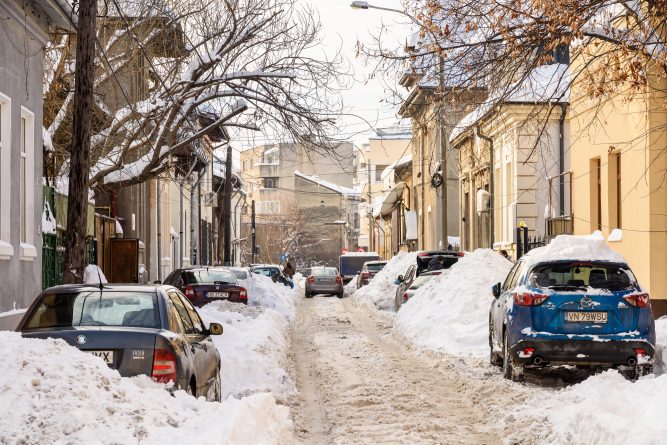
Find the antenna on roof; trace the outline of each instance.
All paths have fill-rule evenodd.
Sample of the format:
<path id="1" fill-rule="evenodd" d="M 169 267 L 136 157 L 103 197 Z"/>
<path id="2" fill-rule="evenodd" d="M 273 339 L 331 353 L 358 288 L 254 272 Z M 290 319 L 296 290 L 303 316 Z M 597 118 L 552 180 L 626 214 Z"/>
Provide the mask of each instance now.
<path id="1" fill-rule="evenodd" d="M 104 288 L 102 280 L 100 273 L 100 269 L 99 266 L 95 266 L 96 268 L 97 273 L 99 282 L 99 286 L 100 292 L 103 292 L 103 288 Z"/>

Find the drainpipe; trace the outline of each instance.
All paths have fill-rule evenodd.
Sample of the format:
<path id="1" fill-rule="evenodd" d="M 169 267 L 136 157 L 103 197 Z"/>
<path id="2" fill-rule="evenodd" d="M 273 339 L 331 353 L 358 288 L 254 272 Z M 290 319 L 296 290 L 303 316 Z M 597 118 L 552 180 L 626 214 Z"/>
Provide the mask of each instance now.
<path id="1" fill-rule="evenodd" d="M 493 250 L 494 236 L 494 150 L 493 139 L 490 137 L 482 134 L 479 125 L 476 128 L 476 136 L 488 142 L 490 146 L 489 149 L 489 215 L 489 248 Z"/>
<path id="2" fill-rule="evenodd" d="M 564 216 L 564 211 L 565 199 L 564 192 L 565 194 L 564 174 L 565 170 L 564 160 L 565 156 L 564 151 L 564 124 L 566 113 L 567 104 L 560 103 L 561 111 L 559 122 L 559 194 L 560 216 Z"/>
<path id="3" fill-rule="evenodd" d="M 195 201 L 198 188 L 199 185 L 204 176 L 204 168 L 198 169 L 198 178 L 196 182 L 192 186 L 190 192 L 190 197 L 191 225 L 190 232 L 191 230 L 190 247 L 190 260 L 192 265 L 194 265 L 196 244 L 195 229 L 197 222 L 195 212 L 196 208 Z"/>
<path id="4" fill-rule="evenodd" d="M 426 131 L 426 127 L 422 125 L 422 133 L 420 153 L 420 160 L 421 164 L 420 168 L 421 172 L 421 219 L 420 223 L 421 229 L 421 249 L 426 251 L 425 238 L 425 220 L 426 216 L 425 211 L 425 171 L 424 173 L 425 158 L 424 151 L 425 147 Z"/>

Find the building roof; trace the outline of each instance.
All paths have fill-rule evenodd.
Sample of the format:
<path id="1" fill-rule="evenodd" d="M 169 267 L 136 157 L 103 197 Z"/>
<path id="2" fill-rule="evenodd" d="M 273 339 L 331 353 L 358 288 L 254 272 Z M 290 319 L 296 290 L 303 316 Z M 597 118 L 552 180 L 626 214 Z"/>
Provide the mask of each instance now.
<path id="1" fill-rule="evenodd" d="M 505 87 L 498 89 L 473 111 L 461 119 L 453 129 L 449 139 L 451 143 L 468 129 L 482 120 L 498 106 L 504 104 L 530 104 L 535 105 L 541 103 L 562 103 L 569 102 L 569 73 L 567 64 L 551 64 L 537 67 L 530 72 L 526 78 Z"/>
<path id="2" fill-rule="evenodd" d="M 50 22 L 59 28 L 66 29 L 66 30 L 75 31 L 77 26 L 77 17 L 74 13 L 70 0 L 33 0 L 46 14 Z"/>
<path id="3" fill-rule="evenodd" d="M 295 176 L 303 179 L 340 194 L 348 196 L 359 196 L 360 192 L 351 188 L 346 187 L 335 184 L 331 182 L 322 180 L 317 176 L 309 176 L 302 173 L 296 170 L 294 173 Z"/>

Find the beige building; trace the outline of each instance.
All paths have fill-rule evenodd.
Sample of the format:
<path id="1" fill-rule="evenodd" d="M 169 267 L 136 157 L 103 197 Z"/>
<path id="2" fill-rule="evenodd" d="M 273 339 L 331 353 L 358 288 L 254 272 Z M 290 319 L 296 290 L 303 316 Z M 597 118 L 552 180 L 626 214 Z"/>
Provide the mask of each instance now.
<path id="1" fill-rule="evenodd" d="M 630 102 L 624 100 L 627 93 L 621 92 L 601 104 L 589 98 L 584 90 L 586 85 L 574 83 L 571 102 L 572 130 L 572 151 L 574 233 L 587 234 L 600 229 L 612 248 L 623 254 L 641 284 L 650 293 L 655 317 L 667 314 L 667 184 L 665 180 L 667 169 L 667 135 L 665 131 L 667 120 L 664 92 L 667 86 L 664 79 L 652 84 L 649 93 L 634 97 Z"/>
<path id="2" fill-rule="evenodd" d="M 361 196 L 364 201 L 360 206 L 359 212 L 360 218 L 358 244 L 365 249 L 377 251 L 378 247 L 373 240 L 382 236 L 381 228 L 376 227 L 373 218 L 368 218 L 372 211 L 372 202 L 383 196 L 390 190 L 382 178 L 386 176 L 392 176 L 394 165 L 401 159 L 411 156 L 411 142 L 412 136 L 410 131 L 401 131 L 397 129 L 378 130 L 376 137 L 370 138 L 368 142 L 355 149 L 355 167 L 354 188 L 361 191 Z"/>

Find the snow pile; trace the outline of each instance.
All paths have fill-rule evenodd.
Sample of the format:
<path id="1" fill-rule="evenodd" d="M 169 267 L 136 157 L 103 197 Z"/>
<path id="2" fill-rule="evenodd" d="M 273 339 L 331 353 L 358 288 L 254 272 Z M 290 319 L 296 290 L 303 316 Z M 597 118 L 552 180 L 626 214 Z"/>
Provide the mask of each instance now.
<path id="1" fill-rule="evenodd" d="M 248 305 L 254 307 L 260 306 L 274 309 L 290 319 L 293 319 L 296 311 L 296 302 L 299 295 L 299 290 L 298 283 L 293 289 L 280 283 L 274 283 L 271 278 L 263 275 L 253 274 L 252 279 L 248 280 L 248 285 L 247 289 L 248 295 Z"/>
<path id="2" fill-rule="evenodd" d="M 189 396 L 184 391 L 176 391 L 173 397 L 160 385 L 153 382 L 147 377 L 123 378 L 100 359 L 68 345 L 62 340 L 23 339 L 18 333 L 0 332 L 0 355 L 12 359 L 0 361 L 0 390 L 6 403 L 0 404 L 0 443 L 100 443 L 145 444 L 180 443 L 199 444 L 244 443 L 279 444 L 293 443 L 292 425 L 287 407 L 277 405 L 271 394 L 259 394 L 239 400 L 231 398 L 221 403 L 212 403 Z"/>
<path id="3" fill-rule="evenodd" d="M 664 316 L 655 321 L 656 335 L 656 353 L 654 369 L 655 375 L 667 374 L 667 316 Z"/>
<path id="4" fill-rule="evenodd" d="M 223 335 L 213 337 L 214 343 L 220 352 L 222 364 L 221 369 L 221 383 L 223 399 L 230 395 L 241 397 L 260 392 L 272 392 L 274 396 L 282 402 L 295 393 L 294 386 L 286 371 L 290 344 L 288 336 L 289 324 L 289 317 L 272 309 L 257 307 L 250 307 L 245 305 L 223 301 L 210 302 L 198 310 L 205 323 L 217 322 L 223 325 L 224 329 Z M 270 283 L 276 287 L 283 285 Z"/>
<path id="5" fill-rule="evenodd" d="M 664 420 L 664 413 L 667 408 L 667 375 L 657 377 L 649 376 L 640 379 L 634 383 L 627 380 L 614 370 L 611 370 L 590 378 L 581 383 L 561 390 L 544 399 L 538 400 L 532 399 L 514 410 L 503 413 L 505 426 L 504 431 L 510 432 L 511 436 L 507 438 L 509 443 L 521 442 L 547 444 L 593 444 L 618 445 L 631 443 L 647 445 L 664 443 L 667 432 L 667 424 Z M 535 443 L 527 439 L 527 435 L 534 436 Z M 516 428 L 517 424 L 523 425 L 521 429 Z"/>
<path id="6" fill-rule="evenodd" d="M 390 260 L 379 273 L 373 277 L 369 284 L 357 290 L 353 295 L 356 300 L 365 304 L 372 304 L 379 309 L 384 310 L 393 309 L 395 294 L 398 286 L 394 283 L 398 276 L 404 274 L 409 267 L 416 264 L 417 252 L 400 252 Z"/>
<path id="7" fill-rule="evenodd" d="M 524 258 L 533 264 L 545 261 L 570 260 L 595 260 L 626 263 L 622 255 L 608 247 L 603 238 L 594 234 L 590 236 L 559 235 L 546 246 L 531 250 Z"/>
<path id="8" fill-rule="evenodd" d="M 458 356 L 469 356 L 482 357 L 488 354 L 488 314 L 493 297 L 490 288 L 498 282 L 502 282 L 513 265 L 500 255 L 489 249 L 479 249 L 466 255 L 441 275 L 435 277 L 416 292 L 414 296 L 398 311 L 393 330 L 397 334 L 405 338 L 419 348 L 434 350 Z"/>
<path id="9" fill-rule="evenodd" d="M 46 199 L 44 202 L 44 206 L 42 214 L 42 234 L 56 234 L 57 225 L 54 214 L 49 203 Z"/>
<path id="10" fill-rule="evenodd" d="M 90 264 L 85 267 L 84 272 L 84 278 L 83 283 L 87 285 L 93 285 L 97 286 L 101 284 L 107 284 L 108 282 L 102 270 L 98 266 L 93 264 Z"/>

